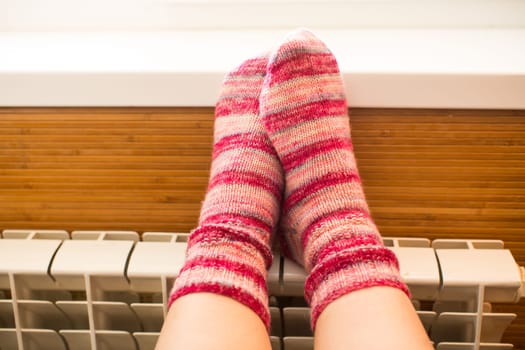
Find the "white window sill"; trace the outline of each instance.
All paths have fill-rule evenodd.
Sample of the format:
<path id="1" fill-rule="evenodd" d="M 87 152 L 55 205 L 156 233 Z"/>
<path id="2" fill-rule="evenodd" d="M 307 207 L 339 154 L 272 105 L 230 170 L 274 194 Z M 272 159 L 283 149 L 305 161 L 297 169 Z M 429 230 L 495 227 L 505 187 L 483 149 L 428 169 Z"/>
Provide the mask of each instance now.
<path id="1" fill-rule="evenodd" d="M 286 33 L 281 31 L 174 31 L 170 32 L 47 33 L 0 33 L 0 106 L 213 106 L 224 74 L 247 57 L 271 48 L 282 40 Z M 321 30 L 316 32 L 328 45 L 337 56 L 345 81 L 351 107 L 525 109 L 525 29 L 475 30 L 371 30 Z"/>

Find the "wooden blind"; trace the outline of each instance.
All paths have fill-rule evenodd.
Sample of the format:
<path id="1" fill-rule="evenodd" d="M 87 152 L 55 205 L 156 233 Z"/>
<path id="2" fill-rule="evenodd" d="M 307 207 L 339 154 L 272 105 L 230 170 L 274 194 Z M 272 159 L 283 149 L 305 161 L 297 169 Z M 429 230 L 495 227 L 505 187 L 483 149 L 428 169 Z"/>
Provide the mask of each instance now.
<path id="1" fill-rule="evenodd" d="M 187 232 L 195 226 L 207 183 L 212 142 L 213 108 L 0 108 L 0 229 L 28 228 L 78 230 L 90 229 Z M 525 111 L 373 109 L 351 109 L 353 143 L 366 192 L 374 217 L 384 236 L 443 238 L 473 238 L 502 239 L 521 265 L 525 265 Z M 518 319 L 506 333 L 504 341 L 511 342 L 519 349 L 525 349 L 525 301 L 517 305 L 497 305 L 497 311 L 518 312 Z"/>

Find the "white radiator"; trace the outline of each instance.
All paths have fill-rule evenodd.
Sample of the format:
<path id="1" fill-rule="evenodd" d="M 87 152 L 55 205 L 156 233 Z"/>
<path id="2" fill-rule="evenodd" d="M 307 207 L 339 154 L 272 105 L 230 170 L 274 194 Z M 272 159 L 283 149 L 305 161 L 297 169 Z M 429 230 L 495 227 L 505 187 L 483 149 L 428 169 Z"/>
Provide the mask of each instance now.
<path id="1" fill-rule="evenodd" d="M 142 350 L 153 349 L 167 310 L 166 303 L 170 287 L 184 261 L 187 234 L 167 233 L 144 233 L 141 240 L 137 232 L 95 231 L 76 231 L 71 233 L 55 230 L 4 230 L 0 242 L 0 349 L 113 350 Z M 509 250 L 503 249 L 503 242 L 490 240 L 430 240 L 419 238 L 385 238 L 384 242 L 399 258 L 402 274 L 412 293 L 414 306 L 436 349 L 446 350 L 481 349 L 513 349 L 512 344 L 501 344 L 502 334 L 517 315 L 491 312 L 491 303 L 516 302 L 525 295 L 525 270 L 517 265 Z M 300 350 L 313 349 L 308 310 L 302 297 L 305 274 L 302 268 L 289 260 L 276 257 L 268 275 L 272 324 L 272 346 L 274 350 Z"/>

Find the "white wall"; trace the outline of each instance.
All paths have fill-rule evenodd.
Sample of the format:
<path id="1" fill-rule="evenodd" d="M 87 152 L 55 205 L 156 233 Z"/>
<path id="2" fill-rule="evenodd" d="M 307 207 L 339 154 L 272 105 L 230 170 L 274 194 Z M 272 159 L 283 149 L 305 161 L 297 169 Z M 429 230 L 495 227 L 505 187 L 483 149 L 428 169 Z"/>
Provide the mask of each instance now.
<path id="1" fill-rule="evenodd" d="M 503 108 L 525 109 L 525 0 L 203 0 L 0 0 L 0 106 L 213 106 L 224 74 L 248 56 L 272 47 L 292 28 L 304 26 L 314 30 L 335 53 L 340 63 L 351 107 Z"/>
<path id="2" fill-rule="evenodd" d="M 304 26 L 315 29 L 371 28 L 525 28 L 525 0 L 320 0 L 117 0 L 0 0 L 0 31 L 106 31 L 198 29 L 283 29 Z"/>

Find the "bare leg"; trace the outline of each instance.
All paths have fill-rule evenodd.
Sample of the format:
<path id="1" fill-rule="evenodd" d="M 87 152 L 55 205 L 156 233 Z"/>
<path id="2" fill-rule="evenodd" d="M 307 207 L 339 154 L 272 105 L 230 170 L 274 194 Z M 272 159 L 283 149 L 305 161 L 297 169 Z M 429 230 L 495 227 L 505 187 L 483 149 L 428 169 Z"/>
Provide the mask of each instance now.
<path id="1" fill-rule="evenodd" d="M 258 315 L 249 308 L 231 298 L 209 293 L 196 293 L 184 296 L 174 302 L 170 309 L 163 327 L 156 349 L 214 350 L 243 350 L 247 349 L 260 350 L 267 350 L 271 349 L 269 338 L 266 328 Z"/>
<path id="2" fill-rule="evenodd" d="M 374 350 L 378 349 L 403 350 L 433 350 L 432 345 L 408 297 L 399 289 L 387 287 L 374 287 L 355 291 L 345 295 L 329 304 L 319 316 L 315 332 L 315 350 L 334 350 L 361 349 Z"/>

